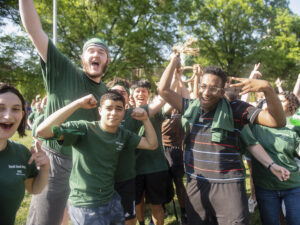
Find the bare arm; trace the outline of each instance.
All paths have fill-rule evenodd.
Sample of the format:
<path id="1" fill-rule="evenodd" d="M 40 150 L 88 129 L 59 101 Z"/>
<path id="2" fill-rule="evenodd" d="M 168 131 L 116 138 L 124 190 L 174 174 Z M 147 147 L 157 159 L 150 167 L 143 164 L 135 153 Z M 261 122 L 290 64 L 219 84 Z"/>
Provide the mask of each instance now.
<path id="1" fill-rule="evenodd" d="M 259 144 L 255 145 L 252 145 L 247 147 L 248 151 L 266 168 L 268 168 L 270 165 L 270 171 L 281 181 L 285 181 L 285 180 L 289 179 L 290 173 L 287 169 L 283 167 L 276 164 L 266 152 L 263 147 Z"/>
<path id="2" fill-rule="evenodd" d="M 165 70 L 160 80 L 159 85 L 158 92 L 160 96 L 164 98 L 167 102 L 175 108 L 179 110 L 180 113 L 182 109 L 182 96 L 181 96 L 173 91 L 171 90 L 170 86 L 172 77 L 176 68 L 180 67 L 180 60 L 179 55 L 175 55 L 171 60 L 169 64 Z"/>
<path id="3" fill-rule="evenodd" d="M 32 42 L 36 48 L 39 54 L 45 63 L 47 61 L 47 57 L 48 41 L 49 41 L 48 37 L 44 31 L 43 31 L 39 16 L 38 15 L 34 5 L 33 0 L 19 0 L 19 4 L 21 19 L 26 31 L 29 35 L 30 38 Z"/>
<path id="4" fill-rule="evenodd" d="M 298 78 L 294 87 L 294 88 L 293 92 L 298 99 L 300 103 L 300 75 L 299 73 Z"/>
<path id="5" fill-rule="evenodd" d="M 50 138 L 53 137 L 52 128 L 52 127 L 56 125 L 60 126 L 61 124 L 67 120 L 67 118 L 71 116 L 77 109 L 81 108 L 88 109 L 95 108 L 97 103 L 96 99 L 94 98 L 92 94 L 90 94 L 86 96 L 76 100 L 72 102 L 66 106 L 60 109 L 52 114 L 41 123 L 38 127 L 36 132 L 38 136 L 46 138 Z"/>
<path id="6" fill-rule="evenodd" d="M 50 166 L 50 162 L 48 157 L 45 152 L 41 149 L 41 142 L 36 142 L 36 150 L 32 147 L 31 149 L 32 155 L 28 163 L 31 164 L 34 160 L 36 164 L 36 166 L 40 167 L 40 170 L 38 174 L 35 178 L 31 178 L 27 179 L 24 181 L 25 187 L 28 192 L 32 194 L 37 194 L 41 193 L 41 192 L 46 185 L 48 181 L 48 177 Z"/>
<path id="7" fill-rule="evenodd" d="M 283 110 L 282 105 L 277 95 L 271 85 L 267 81 L 263 80 L 254 79 L 238 78 L 231 78 L 234 80 L 241 82 L 241 83 L 236 84 L 232 84 L 231 87 L 242 87 L 242 92 L 239 94 L 241 95 L 245 94 L 249 92 L 264 92 L 265 95 L 268 108 L 268 111 L 261 111 L 256 118 L 254 122 L 265 126 L 272 127 L 277 127 L 279 128 L 285 126 L 286 122 L 286 119 L 285 114 Z"/>
<path id="8" fill-rule="evenodd" d="M 130 115 L 135 119 L 140 120 L 143 122 L 145 130 L 145 137 L 142 137 L 137 147 L 138 148 L 140 149 L 153 150 L 157 149 L 158 145 L 158 141 L 156 133 L 148 116 L 146 111 L 144 109 L 140 108 L 136 108 L 132 111 L 134 112 Z"/>

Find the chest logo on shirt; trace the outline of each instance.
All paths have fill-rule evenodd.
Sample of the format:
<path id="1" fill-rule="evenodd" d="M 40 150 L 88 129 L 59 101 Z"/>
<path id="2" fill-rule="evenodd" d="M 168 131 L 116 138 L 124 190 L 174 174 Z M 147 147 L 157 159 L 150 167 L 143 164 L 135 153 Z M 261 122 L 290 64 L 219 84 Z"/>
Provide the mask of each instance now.
<path id="1" fill-rule="evenodd" d="M 23 174 L 23 169 L 26 169 L 26 166 L 24 165 L 8 165 L 8 168 L 11 169 L 17 169 L 16 172 L 16 176 L 25 176 L 24 172 Z"/>
<path id="2" fill-rule="evenodd" d="M 118 141 L 116 141 L 115 144 L 117 145 L 116 149 L 117 151 L 121 151 L 123 149 L 124 143 L 122 143 Z"/>

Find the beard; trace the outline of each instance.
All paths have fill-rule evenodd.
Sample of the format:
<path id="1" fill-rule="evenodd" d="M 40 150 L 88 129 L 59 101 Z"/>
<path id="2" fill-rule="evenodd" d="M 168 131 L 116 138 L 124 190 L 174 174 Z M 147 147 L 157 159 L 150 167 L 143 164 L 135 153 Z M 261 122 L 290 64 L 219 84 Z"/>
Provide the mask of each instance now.
<path id="1" fill-rule="evenodd" d="M 103 77 L 107 67 L 107 62 L 102 68 L 102 69 L 99 73 L 95 74 L 93 74 L 89 73 L 89 69 L 88 68 L 89 65 L 85 64 L 83 64 L 83 70 L 88 77 L 92 79 L 99 78 L 99 77 L 101 78 Z"/>

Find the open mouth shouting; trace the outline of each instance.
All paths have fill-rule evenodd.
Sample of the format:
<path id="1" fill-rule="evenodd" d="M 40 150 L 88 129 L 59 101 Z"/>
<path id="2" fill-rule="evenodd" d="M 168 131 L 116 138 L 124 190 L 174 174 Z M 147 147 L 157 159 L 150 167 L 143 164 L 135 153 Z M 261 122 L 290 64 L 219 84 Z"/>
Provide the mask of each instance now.
<path id="1" fill-rule="evenodd" d="M 5 131 L 8 131 L 13 127 L 14 123 L 0 123 L 0 128 Z"/>

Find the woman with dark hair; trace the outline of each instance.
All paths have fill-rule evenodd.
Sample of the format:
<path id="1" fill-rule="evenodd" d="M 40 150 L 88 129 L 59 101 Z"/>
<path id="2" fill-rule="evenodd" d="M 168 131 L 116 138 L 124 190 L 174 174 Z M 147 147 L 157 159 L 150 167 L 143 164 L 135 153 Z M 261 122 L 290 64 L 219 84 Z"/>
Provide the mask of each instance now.
<path id="1" fill-rule="evenodd" d="M 16 213 L 24 197 L 25 189 L 32 194 L 37 194 L 41 192 L 47 182 L 49 170 L 49 160 L 46 154 L 42 151 L 39 143 L 36 144 L 36 150 L 32 147 L 31 152 L 24 146 L 8 139 L 15 134 L 16 130 L 21 138 L 25 135 L 26 121 L 25 100 L 18 90 L 9 84 L 0 83 L 0 203 L 0 224 L 13 225 L 15 220 Z M 40 166 L 40 170 L 36 169 Z"/>

